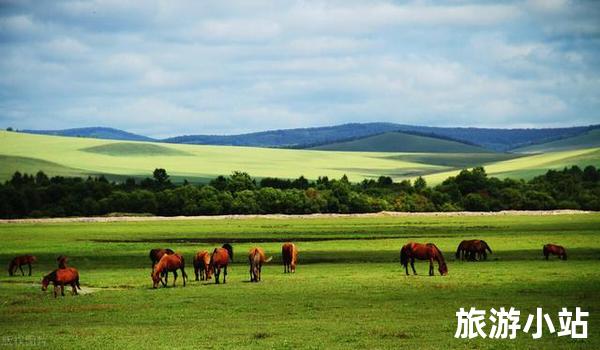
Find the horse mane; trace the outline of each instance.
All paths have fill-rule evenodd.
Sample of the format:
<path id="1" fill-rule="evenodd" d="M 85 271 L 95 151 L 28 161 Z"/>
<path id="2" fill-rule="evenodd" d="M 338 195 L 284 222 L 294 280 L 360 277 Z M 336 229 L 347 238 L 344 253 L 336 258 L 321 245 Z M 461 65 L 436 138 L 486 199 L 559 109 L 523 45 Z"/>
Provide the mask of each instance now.
<path id="1" fill-rule="evenodd" d="M 43 280 L 53 281 L 57 279 L 56 278 L 57 270 L 55 270 L 48 274 L 49 275 L 44 276 Z"/>
<path id="2" fill-rule="evenodd" d="M 426 244 L 432 247 L 436 250 L 436 260 L 437 260 L 439 264 L 443 264 L 446 265 L 444 257 L 441 251 L 436 245 L 432 243 L 430 243 Z"/>

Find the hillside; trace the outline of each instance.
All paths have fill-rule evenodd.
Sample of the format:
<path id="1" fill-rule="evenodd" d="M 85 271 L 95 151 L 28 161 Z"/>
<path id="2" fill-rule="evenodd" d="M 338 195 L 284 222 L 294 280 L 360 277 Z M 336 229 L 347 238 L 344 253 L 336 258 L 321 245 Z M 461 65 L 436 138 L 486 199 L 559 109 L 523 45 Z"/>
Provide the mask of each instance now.
<path id="1" fill-rule="evenodd" d="M 76 128 L 60 130 L 20 130 L 22 132 L 34 134 L 51 135 L 59 136 L 80 137 L 117 140 L 136 141 L 153 141 L 152 138 L 132 133 L 117 129 L 106 127 L 86 127 L 84 128 Z"/>
<path id="2" fill-rule="evenodd" d="M 490 150 L 501 151 L 507 151 L 517 147 L 566 137 L 575 136 L 589 130 L 589 126 L 562 128 L 516 129 L 474 128 L 456 127 L 431 127 L 389 123 L 354 123 L 335 126 L 278 130 L 234 135 L 191 135 L 169 138 L 161 141 L 172 143 L 199 144 L 231 145 L 265 147 L 279 147 L 310 148 L 322 145 L 394 131 L 400 131 L 423 134 L 453 139 L 481 146 Z"/>
<path id="3" fill-rule="evenodd" d="M 518 155 L 498 153 L 448 153 L 348 152 L 244 147 L 187 145 L 143 142 L 133 142 L 53 136 L 0 131 L 0 181 L 6 180 L 16 171 L 33 173 L 40 169 L 51 175 L 75 176 L 102 175 L 121 180 L 125 177 L 148 177 L 155 168 L 165 168 L 175 181 L 205 182 L 209 178 L 230 174 L 234 171 L 245 171 L 257 178 L 266 177 L 295 178 L 302 175 L 309 179 L 316 179 L 320 176 L 338 178 L 346 174 L 351 181 L 360 181 L 367 178 L 376 178 L 382 175 L 390 176 L 398 180 L 427 174 L 429 182 L 435 184 L 456 173 L 457 169 L 479 165 L 485 165 L 489 175 L 529 178 L 550 170 L 572 165 L 600 165 L 600 148 L 546 153 L 541 155 Z"/>
<path id="4" fill-rule="evenodd" d="M 515 149 L 514 152 L 525 153 L 539 153 L 552 151 L 567 150 L 586 148 L 600 147 L 600 129 L 593 129 L 591 130 L 579 135 L 545 143 L 538 144 L 530 146 Z"/>
<path id="5" fill-rule="evenodd" d="M 431 153 L 484 153 L 489 151 L 481 147 L 470 145 L 455 141 L 398 132 L 389 132 L 381 134 L 375 135 L 348 141 L 328 144 L 311 148 L 318 150 L 343 151 L 384 152 L 408 152 Z"/>
<path id="6" fill-rule="evenodd" d="M 112 128 L 98 127 L 57 130 L 21 130 L 26 133 L 66 136 L 73 136 L 132 141 L 158 141 L 168 143 L 189 144 L 243 146 L 281 148 L 297 148 L 306 149 L 318 146 L 371 136 L 387 132 L 399 131 L 432 137 L 445 138 L 480 146 L 490 150 L 501 151 L 507 151 L 516 148 L 564 138 L 576 136 L 593 128 L 586 126 L 563 128 L 519 129 L 470 128 L 458 127 L 429 127 L 390 123 L 351 123 L 336 126 L 275 130 L 234 135 L 186 135 L 157 140 L 147 137 Z"/>

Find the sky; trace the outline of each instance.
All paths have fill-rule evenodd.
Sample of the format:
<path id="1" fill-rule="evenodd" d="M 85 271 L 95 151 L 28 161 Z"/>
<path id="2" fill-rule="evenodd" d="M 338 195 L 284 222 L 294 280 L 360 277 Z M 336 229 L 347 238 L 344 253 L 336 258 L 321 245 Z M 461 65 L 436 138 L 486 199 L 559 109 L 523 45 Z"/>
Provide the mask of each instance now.
<path id="1" fill-rule="evenodd" d="M 274 129 L 333 125 L 354 122 L 389 122 L 434 126 L 519 127 L 550 127 L 600 124 L 600 1 L 543 0 L 490 2 L 450 1 L 247 1 L 127 1 L 123 0 L 69 1 L 0 1 L 0 126 L 22 129 L 57 129 L 92 126 L 109 126 L 157 138 L 186 134 L 231 134 Z"/>

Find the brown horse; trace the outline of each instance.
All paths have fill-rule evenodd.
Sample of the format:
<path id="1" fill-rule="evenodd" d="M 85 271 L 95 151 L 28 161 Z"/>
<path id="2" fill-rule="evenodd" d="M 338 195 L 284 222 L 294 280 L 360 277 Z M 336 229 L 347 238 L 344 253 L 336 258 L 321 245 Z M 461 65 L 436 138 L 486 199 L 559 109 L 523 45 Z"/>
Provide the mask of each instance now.
<path id="1" fill-rule="evenodd" d="M 434 259 L 438 262 L 438 270 L 441 275 L 447 275 L 448 269 L 441 251 L 434 244 L 430 243 L 425 244 L 410 242 L 402 247 L 400 256 L 401 264 L 406 268 L 406 275 L 409 275 L 408 266 L 409 260 L 414 274 L 417 275 L 414 265 L 414 259 L 425 260 L 429 260 L 430 263 L 429 272 L 430 277 L 434 275 L 433 264 Z"/>
<path id="2" fill-rule="evenodd" d="M 68 257 L 64 255 L 61 255 L 57 257 L 58 268 L 61 269 L 66 268 L 67 266 L 68 261 Z"/>
<path id="3" fill-rule="evenodd" d="M 250 267 L 250 282 L 259 282 L 261 279 L 261 275 L 262 265 L 267 262 L 271 261 L 272 257 L 266 258 L 264 251 L 260 248 L 256 247 L 250 249 L 248 258 Z"/>
<path id="4" fill-rule="evenodd" d="M 543 246 L 543 256 L 544 254 L 546 260 L 548 260 L 550 254 L 555 255 L 556 255 L 560 258 L 558 259 L 567 260 L 567 255 L 566 250 L 563 246 L 552 244 L 547 244 Z"/>
<path id="5" fill-rule="evenodd" d="M 185 262 L 183 257 L 179 254 L 173 253 L 175 254 L 164 254 L 160 261 L 156 264 L 151 275 L 153 282 L 153 288 L 157 288 L 160 281 L 163 285 L 163 287 L 166 287 L 168 282 L 166 272 L 172 272 L 174 276 L 173 287 L 175 287 L 176 280 L 178 276 L 177 271 L 179 269 L 181 270 L 183 282 L 183 286 L 186 286 L 187 275 L 185 271 Z M 165 276 L 165 280 L 162 279 L 163 273 Z"/>
<path id="6" fill-rule="evenodd" d="M 481 260 L 487 260 L 487 251 L 492 252 L 491 248 L 489 246 L 485 241 L 481 240 L 463 240 L 457 247 L 456 255 L 456 259 L 472 261 Z"/>
<path id="7" fill-rule="evenodd" d="M 158 263 L 165 254 L 172 254 L 176 253 L 171 249 L 167 248 L 154 248 L 156 249 L 151 249 L 149 253 L 149 257 L 152 263 L 152 269 L 153 271 L 156 264 L 157 263 Z"/>
<path id="8" fill-rule="evenodd" d="M 231 260 L 229 252 L 226 248 L 215 248 L 211 255 L 210 264 L 209 270 L 210 268 L 215 276 L 215 283 L 218 284 L 221 282 L 219 280 L 222 268 L 224 272 L 223 277 L 223 283 L 226 284 L 227 269 L 228 265 Z"/>
<path id="9" fill-rule="evenodd" d="M 200 276 L 200 280 L 207 280 L 211 279 L 211 275 L 210 262 L 211 257 L 208 251 L 200 251 L 195 254 L 193 262 L 195 275 L 195 280 L 198 281 Z"/>
<path id="10" fill-rule="evenodd" d="M 284 267 L 284 273 L 295 272 L 297 260 L 298 251 L 294 243 L 285 243 L 282 247 L 282 259 Z"/>
<path id="11" fill-rule="evenodd" d="M 27 275 L 31 276 L 32 271 L 32 267 L 31 264 L 37 262 L 37 257 L 32 255 L 24 255 L 22 256 L 18 256 L 12 259 L 10 263 L 9 262 L 8 270 L 9 276 L 13 276 L 17 269 L 18 268 L 21 272 L 23 276 L 25 275 L 23 270 L 22 267 L 24 265 L 28 265 L 29 269 L 29 274 Z"/>
<path id="12" fill-rule="evenodd" d="M 64 291 L 64 285 L 71 285 L 72 289 L 72 295 L 78 295 L 77 289 L 81 289 L 79 282 L 79 274 L 76 268 L 60 268 L 52 272 L 44 277 L 42 281 L 42 291 L 46 291 L 48 286 L 51 281 L 54 286 L 54 297 L 57 297 L 57 289 L 60 288 L 62 296 L 65 296 Z"/>

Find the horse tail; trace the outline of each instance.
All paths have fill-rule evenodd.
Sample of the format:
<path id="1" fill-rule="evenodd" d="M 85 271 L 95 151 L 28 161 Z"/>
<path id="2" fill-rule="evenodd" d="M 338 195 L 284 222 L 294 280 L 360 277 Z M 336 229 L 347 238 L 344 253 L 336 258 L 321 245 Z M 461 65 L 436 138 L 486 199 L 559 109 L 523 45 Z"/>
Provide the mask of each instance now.
<path id="1" fill-rule="evenodd" d="M 9 276 L 13 276 L 13 270 L 15 265 L 15 261 L 14 259 L 12 260 L 11 261 L 8 266 L 8 270 Z"/>
<path id="2" fill-rule="evenodd" d="M 400 257 L 401 266 L 402 265 L 406 267 L 408 264 L 408 255 L 407 251 L 408 247 L 406 245 L 401 248 Z"/>
<path id="3" fill-rule="evenodd" d="M 269 257 L 265 260 L 265 263 L 271 262 L 270 261 L 274 258 L 272 257 L 273 256 Z"/>
<path id="4" fill-rule="evenodd" d="M 481 240 L 482 244 L 483 244 L 485 249 L 489 251 L 491 254 L 492 252 L 492 251 L 489 245 L 485 241 Z"/>
<path id="5" fill-rule="evenodd" d="M 79 276 L 76 280 L 76 283 L 77 289 L 81 290 L 81 289 L 79 281 Z"/>
<path id="6" fill-rule="evenodd" d="M 566 249 L 563 248 L 563 257 L 562 255 L 563 260 L 567 260 L 567 254 Z"/>

